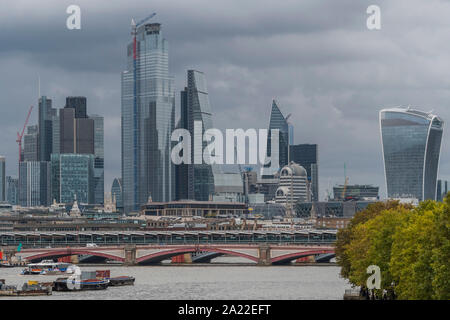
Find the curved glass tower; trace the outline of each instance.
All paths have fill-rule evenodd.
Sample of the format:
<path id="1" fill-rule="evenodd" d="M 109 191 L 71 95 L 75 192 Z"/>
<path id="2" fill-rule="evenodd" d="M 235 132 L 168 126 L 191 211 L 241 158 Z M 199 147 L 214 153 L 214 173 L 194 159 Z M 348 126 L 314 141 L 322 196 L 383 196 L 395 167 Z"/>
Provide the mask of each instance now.
<path id="1" fill-rule="evenodd" d="M 391 108 L 380 111 L 380 126 L 387 190 L 388 198 L 415 198 L 421 201 L 429 199 L 436 200 L 437 178 L 443 129 L 443 121 L 437 115 L 407 108 Z"/>

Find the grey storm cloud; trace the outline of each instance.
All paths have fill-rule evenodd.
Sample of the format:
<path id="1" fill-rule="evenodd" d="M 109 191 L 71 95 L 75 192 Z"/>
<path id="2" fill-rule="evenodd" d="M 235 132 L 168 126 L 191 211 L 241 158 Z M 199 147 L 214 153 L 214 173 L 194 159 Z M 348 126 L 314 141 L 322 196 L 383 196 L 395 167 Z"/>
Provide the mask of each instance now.
<path id="1" fill-rule="evenodd" d="M 2 139 L 0 153 L 7 156 L 8 174 L 16 175 L 17 147 L 15 143 L 16 132 L 21 128 L 30 104 L 37 105 L 37 77 L 41 77 L 41 93 L 53 98 L 54 107 L 63 107 L 67 95 L 83 95 L 87 97 L 89 112 L 103 115 L 105 119 L 106 184 L 108 189 L 113 178 L 120 175 L 120 73 L 126 65 L 126 47 L 130 40 L 130 18 L 140 19 L 153 12 L 158 12 L 153 20 L 162 23 L 164 36 L 169 40 L 170 69 L 176 80 L 177 104 L 179 109 L 179 92 L 185 86 L 186 69 L 197 69 L 206 73 L 215 126 L 223 129 L 229 127 L 264 128 L 268 126 L 271 100 L 276 98 L 284 114 L 292 113 L 291 120 L 295 127 L 295 143 L 319 143 L 321 198 L 331 185 L 344 182 L 343 167 L 346 162 L 351 183 L 371 183 L 380 186 L 385 192 L 378 120 L 380 108 L 399 105 L 411 105 L 427 111 L 433 111 L 450 122 L 450 44 L 447 40 L 450 34 L 450 2 L 435 0 L 358 1 L 350 0 L 257 0 L 222 1 L 190 0 L 125 1 L 113 0 L 47 0 L 41 1 L 3 0 L 0 15 L 0 111 L 0 132 Z M 81 7 L 81 30 L 67 30 L 66 25 L 66 8 L 73 3 Z M 367 7 L 373 4 L 380 5 L 382 26 L 378 32 L 366 29 Z M 450 180 L 449 135 L 445 130 L 439 177 Z M 33 113 L 32 122 L 37 122 L 37 107 Z"/>

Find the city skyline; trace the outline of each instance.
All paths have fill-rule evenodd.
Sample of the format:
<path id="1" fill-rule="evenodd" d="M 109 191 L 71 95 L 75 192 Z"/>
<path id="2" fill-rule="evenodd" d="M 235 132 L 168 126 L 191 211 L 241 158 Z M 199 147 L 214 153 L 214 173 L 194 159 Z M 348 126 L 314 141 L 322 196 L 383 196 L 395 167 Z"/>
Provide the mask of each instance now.
<path id="1" fill-rule="evenodd" d="M 351 183 L 372 184 L 380 186 L 380 195 L 385 196 L 383 164 L 378 126 L 378 111 L 384 108 L 412 104 L 420 109 L 432 110 L 446 121 L 450 116 L 445 104 L 449 79 L 443 72 L 448 58 L 439 45 L 426 37 L 428 31 L 423 27 L 422 32 L 426 47 L 442 54 L 439 58 L 417 63 L 413 55 L 404 58 L 402 50 L 421 52 L 424 42 L 419 47 L 411 37 L 399 35 L 415 24 L 413 18 L 420 12 L 421 3 L 413 3 L 417 11 L 406 14 L 400 10 L 401 5 L 380 1 L 384 14 L 382 30 L 375 34 L 364 28 L 366 3 L 341 10 L 339 5 L 329 3 L 302 5 L 284 4 L 274 10 L 274 4 L 255 12 L 255 21 L 249 27 L 243 23 L 233 2 L 225 11 L 238 20 L 233 26 L 223 25 L 224 31 L 217 27 L 222 20 L 216 15 L 217 21 L 213 26 L 206 14 L 196 14 L 183 4 L 167 6 L 158 2 L 151 9 L 143 1 L 135 1 L 129 9 L 113 7 L 109 12 L 99 13 L 96 6 L 80 0 L 84 16 L 82 30 L 72 33 L 64 28 L 64 7 L 53 4 L 52 8 L 37 8 L 56 18 L 47 20 L 54 28 L 56 37 L 62 44 L 76 40 L 80 42 L 70 48 L 76 53 L 67 56 L 67 50 L 51 54 L 52 60 L 45 59 L 41 52 L 48 53 L 55 47 L 46 40 L 44 24 L 38 15 L 30 14 L 30 22 L 36 25 L 32 31 L 19 30 L 15 36 L 19 41 L 28 39 L 28 32 L 37 38 L 42 38 L 47 47 L 31 41 L 24 47 L 13 45 L 4 49 L 0 65 L 8 70 L 7 63 L 16 68 L 9 83 L 0 89 L 7 98 L 1 106 L 5 113 L 0 125 L 2 136 L 11 138 L 5 140 L 0 153 L 7 158 L 7 175 L 17 176 L 17 148 L 15 142 L 15 132 L 22 126 L 29 104 L 36 105 L 30 123 L 37 123 L 37 74 L 41 75 L 41 93 L 52 100 L 52 108 L 61 108 L 66 95 L 84 95 L 90 102 L 91 113 L 105 115 L 105 189 L 109 190 L 114 177 L 120 177 L 120 158 L 116 144 L 120 139 L 120 73 L 123 66 L 124 48 L 129 41 L 129 20 L 143 12 L 159 12 L 154 21 L 162 23 L 165 35 L 171 42 L 171 74 L 175 74 L 176 110 L 179 110 L 179 91 L 183 88 L 185 71 L 191 67 L 204 72 L 208 79 L 210 99 L 216 115 L 218 128 L 225 128 L 229 122 L 236 128 L 267 128 L 271 99 L 276 98 L 284 115 L 292 113 L 291 121 L 295 127 L 295 143 L 318 143 L 320 150 L 320 198 L 323 198 L 329 184 L 344 183 L 343 167 L 346 162 Z M 336 58 L 327 62 L 327 75 L 321 72 L 323 46 L 337 44 L 330 37 L 334 32 L 347 32 L 361 40 L 358 45 L 341 40 L 336 49 L 328 49 Z M 448 132 L 444 131 L 439 179 L 449 180 L 450 166 L 447 149 Z M 300 58 L 272 49 L 252 61 L 254 54 L 266 42 L 290 47 Z M 274 25 L 267 40 L 263 39 L 256 25 L 271 11 L 271 20 Z M 306 13 L 317 17 L 319 12 L 332 12 L 343 17 L 347 22 L 305 19 Z M 423 11 L 423 19 L 431 25 L 433 14 Z M 100 27 L 101 33 L 95 33 L 94 26 L 98 23 L 105 23 L 107 27 Z M 439 4 L 442 14 L 448 13 L 449 5 Z M 87 49 L 83 44 L 92 46 L 89 58 L 82 53 Z M 222 41 L 228 46 L 225 50 L 221 44 L 217 49 L 209 48 Z M 187 13 L 178 22 L 176 18 L 181 9 Z M 1 23 L 6 26 L 15 24 L 6 18 Z M 0 36 L 8 44 L 6 32 L 1 31 Z M 91 43 L 93 38 L 103 40 L 98 44 Z M 22 83 L 20 96 L 15 86 Z M 102 59 L 106 48 L 110 57 Z M 439 64 L 439 68 L 430 68 L 431 63 Z M 182 28 L 182 24 L 189 25 L 188 32 Z M 14 17 L 15 12 L 13 4 L 10 13 Z M 19 51 L 14 59 L 10 54 Z M 396 51 L 400 42 L 403 49 Z M 395 74 L 385 73 L 388 68 Z M 337 26 L 343 30 L 332 31 Z M 235 110 L 246 110 L 242 114 Z"/>

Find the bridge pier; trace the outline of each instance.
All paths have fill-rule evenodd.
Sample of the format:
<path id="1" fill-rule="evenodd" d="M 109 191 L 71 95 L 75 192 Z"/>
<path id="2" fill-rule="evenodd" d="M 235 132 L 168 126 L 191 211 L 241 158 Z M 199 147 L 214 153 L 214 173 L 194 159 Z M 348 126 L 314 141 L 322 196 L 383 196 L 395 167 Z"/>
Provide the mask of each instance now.
<path id="1" fill-rule="evenodd" d="M 271 250 L 269 245 L 267 244 L 261 244 L 258 249 L 258 265 L 262 265 L 267 266 L 272 264 L 271 261 Z"/>
<path id="2" fill-rule="evenodd" d="M 124 260 L 124 264 L 127 266 L 132 266 L 137 264 L 136 259 L 136 245 L 126 245 L 124 248 L 124 255 L 125 259 Z"/>

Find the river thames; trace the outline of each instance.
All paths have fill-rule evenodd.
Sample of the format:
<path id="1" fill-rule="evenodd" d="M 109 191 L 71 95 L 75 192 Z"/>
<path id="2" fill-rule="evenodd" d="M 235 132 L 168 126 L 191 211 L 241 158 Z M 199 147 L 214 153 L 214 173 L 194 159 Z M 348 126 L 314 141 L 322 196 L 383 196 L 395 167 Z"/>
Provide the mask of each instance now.
<path id="1" fill-rule="evenodd" d="M 81 266 L 82 270 L 99 270 L 110 269 L 112 277 L 123 275 L 136 277 L 135 286 L 110 287 L 106 290 L 73 292 L 53 292 L 52 296 L 28 297 L 22 297 L 14 299 L 57 299 L 61 300 L 112 299 L 148 299 L 152 300 L 159 299 L 177 300 L 222 299 L 229 300 L 252 299 L 260 300 L 273 299 L 287 299 L 298 300 L 309 299 L 318 300 L 333 299 L 342 300 L 345 289 L 351 287 L 345 279 L 339 277 L 339 266 L 331 265 L 279 266 L 259 266 L 215 263 L 208 265 L 183 265 L 173 266 L 169 265 L 125 267 L 121 266 Z M 42 282 L 53 281 L 58 276 L 26 276 L 20 275 L 21 268 L 2 268 L 0 272 L 0 278 L 5 279 L 7 284 L 20 286 L 28 280 L 37 280 Z M 0 297 L 0 299 L 12 299 L 10 298 Z"/>

